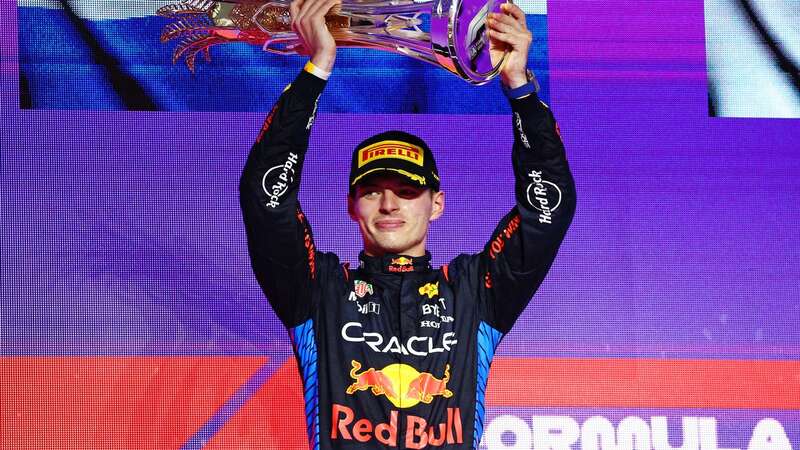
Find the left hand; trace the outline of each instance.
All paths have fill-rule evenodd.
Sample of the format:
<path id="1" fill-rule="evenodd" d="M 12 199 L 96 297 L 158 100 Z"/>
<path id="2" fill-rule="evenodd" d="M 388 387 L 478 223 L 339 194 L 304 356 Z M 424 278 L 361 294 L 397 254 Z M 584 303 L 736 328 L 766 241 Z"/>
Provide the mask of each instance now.
<path id="1" fill-rule="evenodd" d="M 501 6 L 502 13 L 490 13 L 487 22 L 490 45 L 490 52 L 492 61 L 495 65 L 503 56 L 504 52 L 508 51 L 507 60 L 501 70 L 500 75 L 503 83 L 511 89 L 524 85 L 528 82 L 526 72 L 529 49 L 532 42 L 532 34 L 527 28 L 526 17 L 523 11 L 516 5 L 504 2 Z"/>
<path id="2" fill-rule="evenodd" d="M 336 43 L 327 25 L 326 16 L 335 5 L 341 4 L 341 0 L 293 0 L 290 4 L 291 23 L 292 29 L 298 36 L 302 44 L 298 52 L 310 56 L 313 64 L 327 72 L 331 72 L 336 56 Z"/>

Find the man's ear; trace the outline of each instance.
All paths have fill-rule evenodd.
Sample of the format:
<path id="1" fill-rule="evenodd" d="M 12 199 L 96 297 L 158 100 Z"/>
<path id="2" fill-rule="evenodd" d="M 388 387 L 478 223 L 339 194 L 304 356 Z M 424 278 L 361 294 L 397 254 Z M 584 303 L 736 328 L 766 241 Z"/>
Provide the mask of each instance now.
<path id="1" fill-rule="evenodd" d="M 445 193 L 442 191 L 438 191 L 432 193 L 432 209 L 430 221 L 435 220 L 439 218 L 443 214 L 445 205 Z"/>

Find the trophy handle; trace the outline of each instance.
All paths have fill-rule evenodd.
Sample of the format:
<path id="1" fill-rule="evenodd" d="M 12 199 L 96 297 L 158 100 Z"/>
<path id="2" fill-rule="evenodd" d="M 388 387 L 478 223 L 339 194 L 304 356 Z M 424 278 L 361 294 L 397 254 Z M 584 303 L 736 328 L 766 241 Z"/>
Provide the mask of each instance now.
<path id="1" fill-rule="evenodd" d="M 418 28 L 409 30 L 397 25 L 388 24 L 381 32 L 376 32 L 376 27 L 367 25 L 331 30 L 338 47 L 368 48 L 391 52 L 407 56 L 430 63 L 439 65 L 437 59 L 431 54 L 430 39 L 427 33 Z M 263 50 L 274 54 L 287 55 L 296 55 L 302 43 L 294 32 L 284 32 L 270 35 L 263 46 Z M 348 16 L 352 19 L 364 19 L 364 15 L 350 16 L 344 11 L 342 15 Z M 412 17 L 406 17 L 410 24 L 419 19 Z M 397 22 L 399 19 L 395 16 L 391 21 Z"/>

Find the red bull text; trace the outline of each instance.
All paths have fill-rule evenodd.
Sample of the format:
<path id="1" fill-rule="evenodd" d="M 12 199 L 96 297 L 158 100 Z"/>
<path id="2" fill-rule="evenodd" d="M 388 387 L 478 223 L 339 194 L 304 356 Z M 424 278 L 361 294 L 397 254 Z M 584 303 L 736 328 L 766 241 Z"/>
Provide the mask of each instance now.
<path id="1" fill-rule="evenodd" d="M 402 257 L 394 258 L 390 261 L 390 265 L 388 267 L 388 271 L 398 273 L 409 272 L 413 272 L 413 261 L 409 258 L 401 256 Z"/>
<path id="2" fill-rule="evenodd" d="M 397 447 L 399 414 L 398 410 L 391 410 L 388 423 L 375 423 L 366 418 L 356 420 L 354 410 L 346 406 L 334 403 L 332 413 L 331 439 L 353 440 L 364 443 L 374 440 L 386 446 Z M 441 446 L 447 444 L 463 444 L 463 433 L 460 408 L 447 408 L 447 420 L 443 423 L 429 425 L 426 419 L 413 415 L 406 415 L 404 419 L 405 437 L 404 447 L 410 449 L 420 449 Z"/>

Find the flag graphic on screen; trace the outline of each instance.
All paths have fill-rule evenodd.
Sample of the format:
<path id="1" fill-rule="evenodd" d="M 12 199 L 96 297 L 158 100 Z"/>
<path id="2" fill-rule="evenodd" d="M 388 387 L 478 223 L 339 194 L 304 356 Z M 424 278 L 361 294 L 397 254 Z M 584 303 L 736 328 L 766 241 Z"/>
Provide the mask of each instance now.
<path id="1" fill-rule="evenodd" d="M 200 55 L 193 75 L 180 61 L 173 65 L 172 56 L 177 42 L 160 43 L 162 31 L 172 20 L 155 15 L 157 10 L 170 1 L 18 0 L 20 107 L 27 109 L 152 110 L 179 111 L 264 111 L 303 66 L 307 57 L 277 55 L 265 52 L 259 46 L 236 42 L 212 47 L 209 52 L 210 62 Z M 502 97 L 486 96 L 486 89 L 496 89 L 497 79 L 487 87 L 474 87 L 440 67 L 389 52 L 353 48 L 339 49 L 334 74 L 326 90 L 326 101 L 320 104 L 320 112 L 357 113 L 413 113 L 506 114 L 508 106 Z M 528 27 L 535 34 L 529 64 L 541 84 L 540 97 L 549 102 L 546 4 L 544 0 L 529 0 L 518 4 L 526 12 Z"/>

